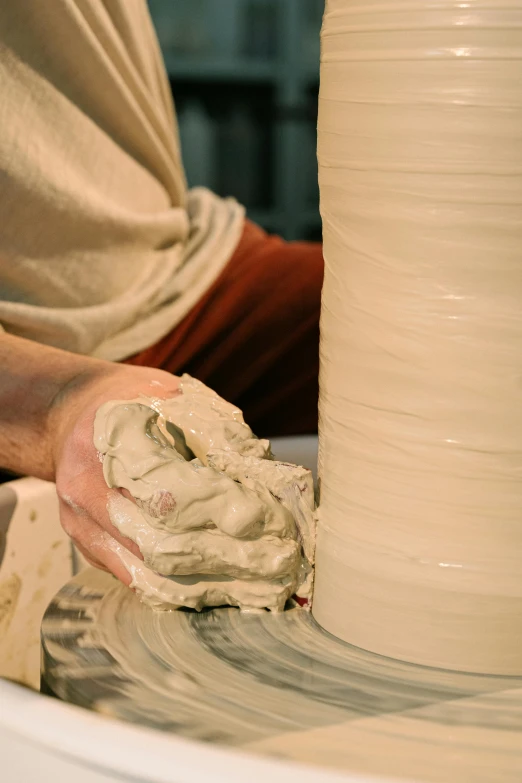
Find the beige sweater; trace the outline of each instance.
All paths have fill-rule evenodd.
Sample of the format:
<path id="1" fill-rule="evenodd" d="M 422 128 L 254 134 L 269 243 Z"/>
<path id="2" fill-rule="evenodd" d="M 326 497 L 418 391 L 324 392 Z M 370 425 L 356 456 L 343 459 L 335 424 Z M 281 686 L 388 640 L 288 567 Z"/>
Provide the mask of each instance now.
<path id="1" fill-rule="evenodd" d="M 216 278 L 233 253 L 243 229 L 243 209 L 233 200 L 223 200 L 201 188 L 187 193 L 169 87 L 145 0 L 0 0 L 0 330 L 70 350 L 118 361 L 156 342 L 181 320 Z"/>

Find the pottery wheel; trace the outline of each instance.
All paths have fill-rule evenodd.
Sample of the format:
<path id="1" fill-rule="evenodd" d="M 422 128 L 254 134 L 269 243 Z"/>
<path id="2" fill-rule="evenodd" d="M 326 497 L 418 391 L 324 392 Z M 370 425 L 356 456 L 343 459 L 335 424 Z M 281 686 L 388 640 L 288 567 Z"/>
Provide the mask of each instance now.
<path id="1" fill-rule="evenodd" d="M 237 609 L 225 608 L 199 613 L 183 611 L 156 613 L 139 602 L 135 595 L 109 576 L 91 569 L 74 578 L 59 592 L 47 610 L 42 627 L 44 680 L 61 699 L 123 720 L 190 738 L 355 773 L 377 774 L 420 781 L 520 781 L 522 773 L 522 679 L 469 675 L 410 665 L 365 652 L 339 641 L 321 630 L 309 613 L 296 607 L 281 614 L 241 614 Z"/>

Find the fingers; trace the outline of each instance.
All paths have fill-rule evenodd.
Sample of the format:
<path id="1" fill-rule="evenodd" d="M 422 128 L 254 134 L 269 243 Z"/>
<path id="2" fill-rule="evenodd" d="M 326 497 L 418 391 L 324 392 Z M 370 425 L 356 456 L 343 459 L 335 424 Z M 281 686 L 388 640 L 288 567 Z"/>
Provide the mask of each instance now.
<path id="1" fill-rule="evenodd" d="M 90 552 L 87 551 L 83 546 L 76 542 L 73 542 L 74 546 L 77 551 L 90 566 L 97 568 L 101 570 L 108 571 L 108 569 L 98 560 L 94 559 Z"/>
<path id="2" fill-rule="evenodd" d="M 166 578 L 155 573 L 127 551 L 120 548 L 117 556 L 121 558 L 121 563 L 132 576 L 132 586 L 143 602 L 157 609 L 170 609 L 182 606 L 198 610 L 211 606 L 221 606 L 225 605 L 238 606 L 247 611 L 261 611 L 266 608 L 277 612 L 283 610 L 286 602 L 295 591 L 295 583 L 290 580 L 253 580 L 245 581 L 228 577 L 218 577 L 206 575 L 190 576 L 174 576 Z"/>
<path id="3" fill-rule="evenodd" d="M 269 524 L 271 533 L 278 533 L 283 537 L 295 533 L 292 515 L 265 490 L 262 499 L 259 493 L 219 471 L 204 465 L 199 460 L 185 461 L 160 430 L 157 411 L 143 404 L 108 402 L 98 410 L 95 423 L 95 443 L 103 454 L 103 475 L 108 486 L 128 490 L 154 525 L 154 519 L 161 520 L 162 525 L 177 531 L 217 527 L 230 535 L 240 537 L 260 535 Z M 246 428 L 242 420 L 229 419 L 212 410 L 212 405 L 223 404 L 225 413 L 231 416 L 238 411 L 202 386 L 206 393 L 197 391 L 191 395 L 195 400 L 188 400 L 182 393 L 168 403 L 180 418 L 185 435 L 202 426 L 212 442 L 216 426 L 223 433 L 227 429 L 227 439 L 218 441 L 222 447 L 229 448 L 229 440 L 235 441 L 227 427 L 230 423 Z"/>
<path id="4" fill-rule="evenodd" d="M 121 534 L 136 543 L 147 565 L 159 574 L 166 575 L 219 574 L 244 579 L 278 579 L 296 572 L 300 557 L 300 547 L 295 540 L 268 536 L 252 539 L 239 539 L 228 535 L 217 529 L 173 533 L 169 530 L 150 526 L 144 518 L 139 509 L 132 501 L 120 495 L 116 495 L 110 498 L 108 507 L 110 518 Z"/>
<path id="5" fill-rule="evenodd" d="M 62 527 L 70 537 L 83 555 L 96 567 L 106 569 L 129 587 L 131 580 L 131 575 L 122 563 L 117 553 L 118 548 L 123 549 L 122 545 L 111 536 L 90 517 L 86 513 L 80 516 L 66 503 L 60 502 L 60 516 Z"/>
<path id="6" fill-rule="evenodd" d="M 127 549 L 123 547 L 86 515 L 80 518 L 66 505 L 62 504 L 62 524 L 84 557 L 94 566 L 108 571 L 127 586 L 131 586 L 144 602 L 156 608 L 170 609 L 180 606 L 200 610 L 208 606 L 233 605 L 248 610 L 261 610 L 268 608 L 274 611 L 283 611 L 286 602 L 296 589 L 293 579 L 266 580 L 258 579 L 243 580 L 232 577 L 199 574 L 165 577 L 155 573 Z"/>
<path id="7" fill-rule="evenodd" d="M 216 530 L 212 531 L 197 531 L 187 534 L 169 535 L 156 542 L 155 550 L 143 555 L 148 565 L 162 575 L 221 574 L 242 579 L 279 579 L 294 573 L 297 569 L 301 550 L 295 541 L 268 537 L 252 540 L 235 539 Z"/>
<path id="8" fill-rule="evenodd" d="M 141 558 L 140 551 L 134 542 L 125 538 L 117 528 L 111 522 L 107 509 L 108 500 L 111 494 L 119 494 L 114 490 L 108 489 L 101 473 L 101 466 L 98 460 L 83 463 L 83 471 L 74 477 L 74 480 L 65 484 L 61 481 L 57 482 L 57 489 L 60 501 L 60 514 L 62 521 L 66 520 L 66 524 L 71 525 L 72 534 L 64 527 L 73 539 L 86 520 L 94 522 L 114 540 L 131 551 L 137 556 Z M 81 507 L 74 498 L 81 498 Z"/>
<path id="9" fill-rule="evenodd" d="M 90 520 L 99 520 L 99 527 L 107 536 L 97 550 L 93 541 L 80 542 L 88 553 L 121 578 L 122 567 L 133 586 L 154 601 L 197 608 L 225 603 L 260 608 L 266 606 L 281 608 L 300 577 L 302 553 L 292 512 L 273 490 L 287 487 L 290 477 L 265 472 L 270 444 L 257 440 L 244 422 L 240 411 L 194 380 L 184 377 L 180 393 L 173 399 L 105 403 L 95 415 L 95 443 L 103 456 L 103 478 L 112 491 L 103 493 L 98 485 L 92 487 L 94 497 L 87 510 Z M 208 457 L 220 451 L 237 455 L 239 475 L 234 475 L 232 464 L 216 469 Z M 75 536 L 86 536 L 87 524 Z M 185 459 L 194 454 L 200 459 Z M 301 493 L 298 485 L 291 491 Z M 102 501 L 108 502 L 108 514 Z"/>
<path id="10" fill-rule="evenodd" d="M 264 501 L 253 491 L 243 486 L 226 475 L 196 462 L 172 461 L 150 470 L 141 478 L 130 478 L 117 458 L 107 455 L 104 460 L 115 463 L 110 468 L 113 485 L 125 490 L 133 497 L 151 526 L 179 532 L 201 529 L 218 528 L 229 535 L 237 537 L 258 536 L 264 532 L 268 520 L 273 520 L 276 515 L 272 507 L 276 502 L 269 498 Z M 282 534 L 293 530 L 293 520 L 280 505 L 280 518 L 271 526 Z"/>

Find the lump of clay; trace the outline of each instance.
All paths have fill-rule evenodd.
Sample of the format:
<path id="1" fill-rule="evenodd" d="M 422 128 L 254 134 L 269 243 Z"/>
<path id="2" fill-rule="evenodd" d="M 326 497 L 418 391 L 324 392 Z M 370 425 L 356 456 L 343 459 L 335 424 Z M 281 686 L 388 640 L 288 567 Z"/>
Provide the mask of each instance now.
<path id="1" fill-rule="evenodd" d="M 246 610 L 270 609 L 279 612 L 292 594 L 308 598 L 311 587 L 315 537 L 313 480 L 309 470 L 273 460 L 268 441 L 257 439 L 245 423 L 241 411 L 189 376 L 182 376 L 179 394 L 168 400 L 145 398 L 105 403 L 97 412 L 93 440 L 103 459 L 104 478 L 110 488 L 127 490 L 133 501 L 119 492 L 110 493 L 108 507 L 110 519 L 121 533 L 136 543 L 145 559 L 143 563 L 121 547 L 116 550 L 133 577 L 132 585 L 146 602 L 160 608 L 182 606 L 198 609 L 230 603 Z"/>

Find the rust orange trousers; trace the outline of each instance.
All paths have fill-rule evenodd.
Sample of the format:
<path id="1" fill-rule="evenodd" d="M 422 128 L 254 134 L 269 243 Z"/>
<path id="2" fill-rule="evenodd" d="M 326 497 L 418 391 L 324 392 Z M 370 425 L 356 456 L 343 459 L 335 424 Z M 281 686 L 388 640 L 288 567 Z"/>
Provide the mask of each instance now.
<path id="1" fill-rule="evenodd" d="M 323 269 L 322 247 L 320 243 L 288 242 L 266 233 L 253 223 L 246 221 L 241 240 L 229 263 L 213 285 L 181 323 L 156 344 L 125 361 L 130 364 L 160 368 L 178 375 L 186 372 L 204 382 L 226 399 L 238 405 L 243 411 L 247 422 L 259 437 L 317 433 L 319 317 Z"/>

